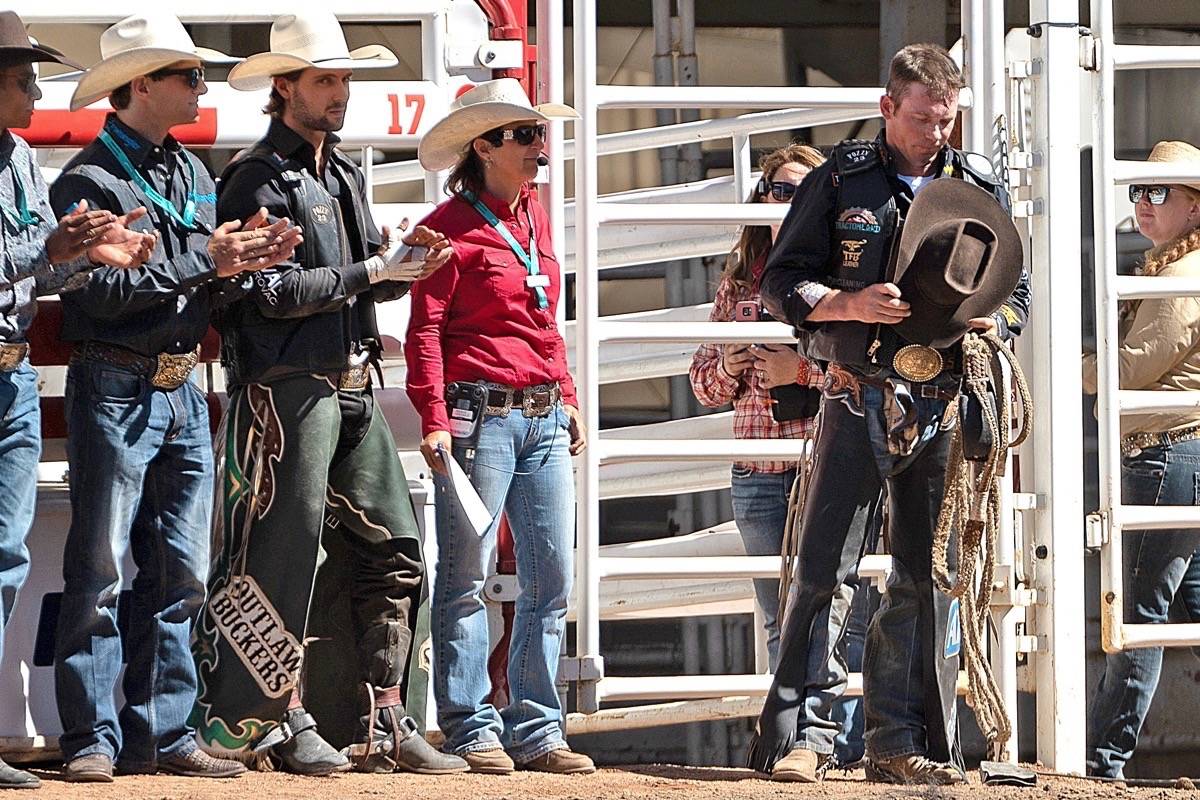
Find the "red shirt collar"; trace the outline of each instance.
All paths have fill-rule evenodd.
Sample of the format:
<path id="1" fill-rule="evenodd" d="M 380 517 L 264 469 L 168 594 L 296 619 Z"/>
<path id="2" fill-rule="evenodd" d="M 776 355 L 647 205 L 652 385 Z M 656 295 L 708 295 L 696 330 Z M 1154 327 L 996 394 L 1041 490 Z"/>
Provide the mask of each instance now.
<path id="1" fill-rule="evenodd" d="M 478 198 L 501 220 L 511 218 L 513 214 L 508 202 L 482 189 Z M 525 208 L 530 193 L 527 185 L 523 185 L 518 196 L 517 209 Z"/>

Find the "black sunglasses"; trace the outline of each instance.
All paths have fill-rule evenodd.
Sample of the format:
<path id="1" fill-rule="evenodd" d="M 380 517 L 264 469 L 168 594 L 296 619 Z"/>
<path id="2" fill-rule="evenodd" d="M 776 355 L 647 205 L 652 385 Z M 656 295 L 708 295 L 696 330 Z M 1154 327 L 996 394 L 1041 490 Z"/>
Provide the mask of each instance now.
<path id="1" fill-rule="evenodd" d="M 1165 185 L 1152 185 L 1130 184 L 1128 190 L 1128 196 L 1130 201 L 1135 204 L 1139 202 L 1145 196 L 1152 205 L 1161 205 L 1165 202 L 1171 191 L 1170 187 Z"/>
<path id="2" fill-rule="evenodd" d="M 769 181 L 765 178 L 761 178 L 757 186 L 757 193 L 761 196 L 766 197 L 769 193 L 776 201 L 783 202 L 789 202 L 793 197 L 798 187 L 795 184 L 783 181 Z"/>
<path id="3" fill-rule="evenodd" d="M 198 87 L 199 83 L 205 79 L 205 70 L 201 67 L 194 67 L 183 69 L 164 69 L 158 70 L 151 74 L 150 77 L 159 79 L 171 76 L 180 76 L 184 77 L 189 88 L 194 90 Z"/>
<path id="4" fill-rule="evenodd" d="M 0 74 L 0 79 L 14 79 L 17 87 L 20 91 L 27 95 L 33 94 L 37 79 L 37 75 L 32 72 L 26 75 Z"/>
<path id="5" fill-rule="evenodd" d="M 547 127 L 544 123 L 534 125 L 523 125 L 510 128 L 495 129 L 486 133 L 481 137 L 496 146 L 502 146 L 504 140 L 514 140 L 518 145 L 527 146 L 532 144 L 536 135 L 545 141 L 547 136 Z"/>

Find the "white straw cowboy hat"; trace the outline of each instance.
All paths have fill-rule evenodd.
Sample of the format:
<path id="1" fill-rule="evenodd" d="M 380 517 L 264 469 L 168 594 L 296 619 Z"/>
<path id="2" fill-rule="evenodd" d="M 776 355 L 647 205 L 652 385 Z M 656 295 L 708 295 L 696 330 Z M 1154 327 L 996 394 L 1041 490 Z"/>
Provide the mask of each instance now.
<path id="1" fill-rule="evenodd" d="M 1200 168 L 1200 149 L 1186 142 L 1180 141 L 1160 141 L 1155 145 L 1147 159 L 1147 163 L 1170 163 L 1190 166 L 1196 168 Z M 1179 182 L 1175 184 L 1186 186 L 1200 192 L 1200 180 Z"/>
<path id="2" fill-rule="evenodd" d="M 393 52 L 381 45 L 368 45 L 349 51 L 341 25 L 331 11 L 317 11 L 293 15 L 285 15 L 275 19 L 270 32 L 270 51 L 251 56 L 231 70 L 227 80 L 234 89 L 245 91 L 254 91 L 269 87 L 272 77 L 308 68 L 335 69 L 392 68 L 399 63 Z"/>
<path id="3" fill-rule="evenodd" d="M 434 125 L 421 141 L 418 150 L 419 161 L 426 170 L 442 170 L 454 166 L 474 139 L 484 133 L 507 124 L 524 120 L 576 119 L 580 116 L 572 107 L 563 104 L 551 103 L 532 105 L 519 82 L 513 78 L 502 78 L 481 83 L 464 93 L 451 104 L 448 115 Z"/>
<path id="4" fill-rule="evenodd" d="M 140 76 L 146 75 L 180 61 L 229 62 L 237 60 L 219 51 L 196 46 L 180 21 L 173 15 L 157 12 L 129 16 L 106 29 L 100 38 L 101 60 L 81 76 L 71 100 L 70 110 L 75 111 L 110 95 L 113 91 Z"/>

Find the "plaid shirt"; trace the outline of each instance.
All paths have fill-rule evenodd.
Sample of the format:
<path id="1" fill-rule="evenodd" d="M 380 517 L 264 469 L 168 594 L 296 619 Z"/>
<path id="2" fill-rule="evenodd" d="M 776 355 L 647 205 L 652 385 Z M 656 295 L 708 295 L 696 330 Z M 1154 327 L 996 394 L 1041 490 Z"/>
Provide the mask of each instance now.
<path id="1" fill-rule="evenodd" d="M 737 439 L 757 439 L 810 438 L 815 434 L 815 417 L 778 423 L 771 414 L 768 389 L 761 385 L 755 371 L 748 369 L 736 378 L 729 376 L 721 365 L 723 345 L 707 343 L 699 346 L 694 356 L 690 370 L 690 379 L 695 396 L 705 407 L 718 407 L 732 402 L 734 406 L 734 434 Z M 741 301 L 759 299 L 756 289 L 748 287 L 739 288 L 726 276 L 721 279 L 710 315 L 710 321 L 733 321 L 736 304 Z M 818 365 L 801 357 L 796 382 L 820 388 L 824 379 Z M 734 462 L 734 465 L 768 473 L 779 473 L 795 467 L 795 462 L 781 461 L 755 461 L 751 462 Z M 752 268 L 756 285 L 766 260 L 764 256 Z"/>

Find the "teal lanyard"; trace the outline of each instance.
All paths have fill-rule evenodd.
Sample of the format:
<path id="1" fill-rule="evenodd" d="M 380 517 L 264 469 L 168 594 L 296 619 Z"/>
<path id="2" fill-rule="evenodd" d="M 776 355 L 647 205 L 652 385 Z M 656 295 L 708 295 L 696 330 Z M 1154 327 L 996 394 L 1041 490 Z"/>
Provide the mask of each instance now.
<path id="1" fill-rule="evenodd" d="M 501 236 L 525 266 L 529 276 L 538 276 L 540 272 L 535 231 L 532 214 L 526 210 L 530 231 L 530 247 L 528 253 L 521 247 L 507 227 L 503 225 L 491 210 L 471 192 L 464 192 L 463 196 Z M 527 280 L 527 285 L 533 289 L 540 309 L 548 308 L 548 299 L 543 286 Z"/>
<path id="2" fill-rule="evenodd" d="M 196 170 L 191 160 L 185 157 L 191 173 L 190 190 L 181 216 L 172 203 L 150 184 L 136 169 L 124 151 L 112 138 L 107 130 L 102 130 L 97 137 L 108 149 L 122 166 L 128 176 L 153 204 L 163 211 L 175 222 L 186 229 L 195 229 L 196 202 L 199 196 L 193 191 L 196 185 Z"/>
<path id="3" fill-rule="evenodd" d="M 27 197 L 19 172 L 17 164 L 11 162 L 12 172 L 15 192 L 16 212 L 0 204 L 0 210 L 5 218 L 13 227 L 18 232 L 25 228 L 37 225 L 43 221 L 43 217 L 36 212 L 31 212 L 28 206 Z"/>

